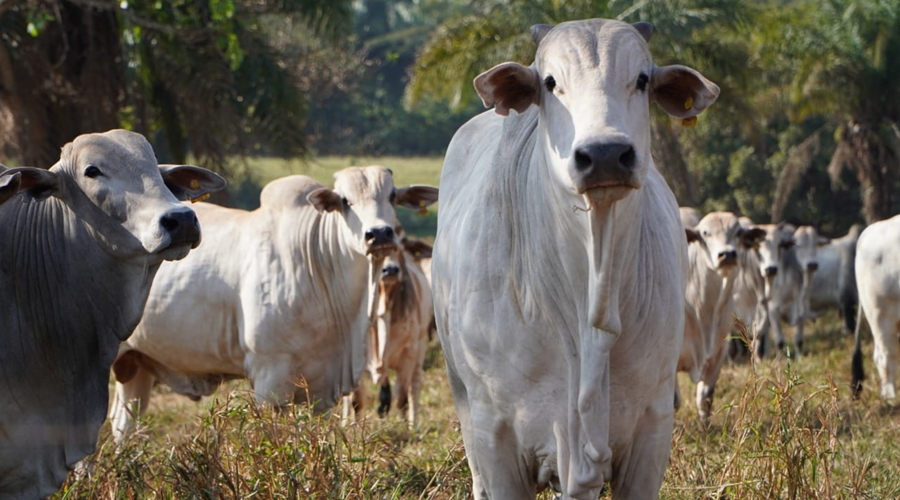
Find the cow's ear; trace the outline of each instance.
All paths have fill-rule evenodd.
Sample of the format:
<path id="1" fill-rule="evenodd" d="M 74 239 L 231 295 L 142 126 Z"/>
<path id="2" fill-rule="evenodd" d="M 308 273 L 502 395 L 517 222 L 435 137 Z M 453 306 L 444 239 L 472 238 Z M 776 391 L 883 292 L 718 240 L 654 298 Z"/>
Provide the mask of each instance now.
<path id="1" fill-rule="evenodd" d="M 653 30 L 653 26 L 650 22 L 635 22 L 631 25 L 639 32 L 646 42 L 649 42 L 652 36 Z"/>
<path id="2" fill-rule="evenodd" d="M 6 193 L 7 199 L 17 193 L 22 193 L 31 198 L 38 201 L 42 201 L 55 194 L 59 188 L 59 177 L 55 172 L 44 169 L 32 167 L 19 167 L 4 171 L 0 176 L 4 177 L 18 177 L 18 184 L 14 193 L 11 187 Z"/>
<path id="3" fill-rule="evenodd" d="M 765 238 L 766 234 L 765 230 L 756 227 L 739 230 L 738 235 L 740 238 L 743 246 L 747 248 L 754 248 Z"/>
<path id="4" fill-rule="evenodd" d="M 546 35 L 553 27 L 552 25 L 542 24 L 537 24 L 530 27 L 530 34 L 535 45 L 539 45 L 543 39 Z"/>
<path id="5" fill-rule="evenodd" d="M 137 351 L 127 351 L 116 359 L 112 367 L 112 371 L 117 382 L 123 384 L 128 382 L 136 376 L 139 368 L 138 360 L 140 355 Z"/>
<path id="6" fill-rule="evenodd" d="M 343 197 L 331 189 L 322 187 L 310 192 L 307 196 L 307 200 L 320 212 L 331 212 L 341 210 L 343 205 Z"/>
<path id="7" fill-rule="evenodd" d="M 410 253 L 416 259 L 430 258 L 432 256 L 433 248 L 432 246 L 420 240 L 414 240 L 404 239 L 402 242 L 404 249 Z"/>
<path id="8" fill-rule="evenodd" d="M 177 165 L 161 164 L 159 167 L 161 175 L 166 185 L 179 200 L 197 202 L 208 198 L 211 193 L 224 189 L 228 182 L 219 175 L 207 169 L 189 165 Z"/>
<path id="9" fill-rule="evenodd" d="M 422 209 L 438 201 L 438 188 L 425 185 L 412 185 L 407 187 L 397 189 L 394 204 L 402 207 L 413 209 Z"/>
<path id="10" fill-rule="evenodd" d="M 532 67 L 527 67 L 515 62 L 507 62 L 498 65 L 474 78 L 474 87 L 481 98 L 485 107 L 494 106 L 497 114 L 507 117 L 510 109 L 515 109 L 518 113 L 522 113 L 529 108 L 531 104 L 539 102 L 540 94 L 540 83 L 537 71 Z"/>
<path id="11" fill-rule="evenodd" d="M 720 91 L 719 87 L 707 79 L 703 75 L 691 68 L 679 65 L 654 67 L 651 78 L 650 100 L 657 103 L 670 115 L 684 119 L 695 117 L 711 105 L 716 100 Z"/>
<path id="12" fill-rule="evenodd" d="M 6 175 L 0 174 L 0 206 L 19 192 L 21 181 L 21 173 L 16 173 L 11 175 Z"/>
<path id="13" fill-rule="evenodd" d="M 822 236 L 818 236 L 817 242 L 817 246 L 823 246 L 827 245 L 831 243 L 831 239 L 827 237 Z"/>
<path id="14" fill-rule="evenodd" d="M 703 240 L 699 232 L 692 228 L 684 228 L 687 241 L 688 244 L 695 242 L 702 242 Z"/>

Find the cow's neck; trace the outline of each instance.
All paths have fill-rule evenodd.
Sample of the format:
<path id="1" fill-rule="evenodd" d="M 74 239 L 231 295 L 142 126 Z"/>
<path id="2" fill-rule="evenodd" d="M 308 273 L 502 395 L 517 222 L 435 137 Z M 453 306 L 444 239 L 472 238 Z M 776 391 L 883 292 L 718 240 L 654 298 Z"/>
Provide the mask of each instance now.
<path id="1" fill-rule="evenodd" d="M 99 247 L 84 224 L 65 204 L 54 198 L 39 202 L 22 202 L 21 198 L 7 203 L 3 208 L 0 226 L 0 241 L 4 242 L 0 266 L 2 322 L 8 330 L 0 332 L 4 348 L 0 350 L 0 372 L 5 380 L 33 381 L 28 384 L 9 385 L 7 393 L 0 389 L 0 406 L 10 405 L 22 412 L 41 415 L 47 425 L 65 424 L 68 434 L 66 449 L 67 460 L 78 460 L 77 453 L 89 453 L 92 449 L 107 406 L 109 369 L 116 355 L 119 341 L 131 333 L 139 320 L 158 265 L 130 264 L 116 260 Z"/>
<path id="2" fill-rule="evenodd" d="M 345 354 L 341 374 L 335 381 L 334 398 L 354 389 L 365 367 L 366 355 L 366 336 L 369 325 L 374 321 L 377 308 L 377 278 L 380 274 L 383 259 L 371 259 L 362 253 L 358 239 L 347 226 L 341 215 L 336 213 L 325 213 L 309 217 L 305 215 L 281 219 L 291 227 L 285 234 L 293 234 L 296 240 L 289 242 L 284 252 L 294 252 L 296 248 L 303 248 L 304 259 L 281 259 L 296 267 L 287 275 L 296 277 L 289 283 L 283 283 L 286 287 L 310 286 L 310 280 L 321 294 L 322 314 L 326 315 L 333 331 L 340 335 Z M 298 307 L 308 307 L 308 304 L 297 304 Z"/>

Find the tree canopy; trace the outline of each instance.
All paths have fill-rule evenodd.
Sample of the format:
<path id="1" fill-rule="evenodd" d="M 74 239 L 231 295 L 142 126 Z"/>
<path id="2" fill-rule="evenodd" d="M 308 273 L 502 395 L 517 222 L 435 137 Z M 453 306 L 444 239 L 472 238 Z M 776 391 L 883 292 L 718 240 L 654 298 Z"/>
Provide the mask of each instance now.
<path id="1" fill-rule="evenodd" d="M 277 49 L 272 43 L 267 21 L 275 16 L 294 20 L 294 29 L 308 37 L 337 41 L 352 29 L 350 0 L 180 0 L 169 2 L 150 0 L 11 0 L 0 4 L 0 158 L 16 157 L 20 163 L 48 166 L 58 157 L 58 147 L 81 133 L 119 127 L 131 128 L 153 139 L 159 155 L 171 161 L 184 162 L 189 150 L 202 164 L 222 168 L 228 156 L 262 150 L 277 155 L 301 155 L 305 153 L 304 131 L 308 104 L 297 74 L 304 61 L 295 53 Z"/>

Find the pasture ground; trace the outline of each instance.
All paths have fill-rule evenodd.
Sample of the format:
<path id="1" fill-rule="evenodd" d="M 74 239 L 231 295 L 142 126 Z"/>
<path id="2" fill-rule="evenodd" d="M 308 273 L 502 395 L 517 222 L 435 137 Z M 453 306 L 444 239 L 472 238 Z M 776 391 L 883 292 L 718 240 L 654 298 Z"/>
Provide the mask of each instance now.
<path id="1" fill-rule="evenodd" d="M 410 430 L 396 411 L 386 419 L 378 419 L 371 404 L 364 420 L 341 428 L 339 415 L 312 415 L 304 405 L 278 411 L 253 405 L 246 383 L 236 382 L 224 386 L 217 394 L 196 404 L 157 386 L 150 409 L 140 428 L 118 455 L 113 449 L 107 423 L 102 430 L 99 452 L 90 459 L 90 474 L 70 481 L 56 499 L 161 498 L 469 499 L 469 473 L 437 340 L 433 339 L 429 353 L 420 424 Z M 808 354 L 798 360 L 768 359 L 760 363 L 724 367 L 709 427 L 698 422 L 692 401 L 693 387 L 683 374 L 678 379 L 686 405 L 677 413 L 672 452 L 660 499 L 900 499 L 900 409 L 880 400 L 871 360 L 871 341 L 866 343 L 866 364 L 869 378 L 860 401 L 849 399 L 849 363 L 853 339 L 840 333 L 837 315 L 831 314 L 808 326 Z M 539 498 L 553 498 L 546 491 Z"/>

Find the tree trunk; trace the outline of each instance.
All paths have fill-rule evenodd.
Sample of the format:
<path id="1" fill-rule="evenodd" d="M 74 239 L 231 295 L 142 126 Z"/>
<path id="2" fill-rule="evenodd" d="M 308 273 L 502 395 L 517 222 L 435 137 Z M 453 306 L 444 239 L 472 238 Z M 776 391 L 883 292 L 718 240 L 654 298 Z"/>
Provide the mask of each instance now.
<path id="1" fill-rule="evenodd" d="M 37 37 L 23 33 L 9 33 L 0 44 L 0 117 L 4 118 L 0 130 L 0 159 L 15 158 L 19 164 L 49 168 L 57 161 L 61 146 L 83 133 L 104 131 L 119 126 L 118 112 L 125 96 L 117 20 L 113 12 L 84 8 L 65 1 L 47 3 L 47 12 L 53 13 L 55 19 L 45 25 Z M 20 10 L 12 8 L 0 14 L 4 16 L 23 16 Z M 16 43 L 12 51 L 7 43 Z"/>
<path id="2" fill-rule="evenodd" d="M 895 214 L 892 192 L 896 180 L 898 167 L 897 157 L 881 136 L 877 122 L 851 120 L 847 125 L 841 140 L 847 143 L 850 154 L 847 160 L 855 169 L 861 185 L 864 218 L 868 224 L 888 218 Z"/>

